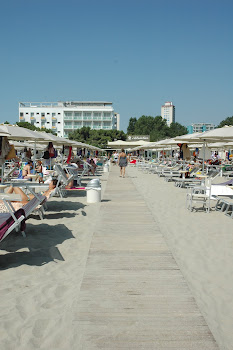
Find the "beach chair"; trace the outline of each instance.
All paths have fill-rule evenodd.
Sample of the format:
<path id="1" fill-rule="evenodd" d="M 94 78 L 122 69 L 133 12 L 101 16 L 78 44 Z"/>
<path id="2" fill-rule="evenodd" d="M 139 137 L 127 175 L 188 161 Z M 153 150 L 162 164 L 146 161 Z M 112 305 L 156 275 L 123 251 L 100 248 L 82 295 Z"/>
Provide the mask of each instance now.
<path id="1" fill-rule="evenodd" d="M 66 173 L 60 164 L 55 164 L 54 168 L 58 176 L 58 180 L 57 185 L 56 187 L 58 192 L 61 197 L 65 197 L 64 196 L 66 192 L 64 191 L 66 190 L 65 187 L 68 186 L 69 183 L 74 180 L 74 175 L 70 175 L 68 178 Z"/>
<path id="2" fill-rule="evenodd" d="M 9 171 L 5 173 L 4 171 L 3 182 L 4 182 L 8 180 L 14 173 L 17 169 L 17 167 L 13 166 L 15 167 L 13 167 L 9 170 L 7 170 Z"/>
<path id="3" fill-rule="evenodd" d="M 57 164 L 55 166 L 56 173 L 57 171 L 59 181 L 58 182 L 60 181 L 60 185 L 59 190 L 61 191 L 62 195 L 62 197 L 70 191 L 81 191 L 86 190 L 86 188 L 81 186 L 76 187 L 66 188 L 71 181 L 74 180 L 74 175 L 70 175 L 68 178 L 67 176 L 64 170 L 65 169 L 62 169 L 61 165 Z"/>
<path id="4" fill-rule="evenodd" d="M 17 211 L 9 213 L 0 213 L 0 242 L 2 242 L 4 238 L 5 238 L 14 230 L 18 231 L 20 230 L 23 236 L 26 237 L 25 232 L 25 213 L 23 209 L 22 209 L 17 210 Z"/>
<path id="5" fill-rule="evenodd" d="M 197 209 L 196 204 L 202 204 L 202 208 L 208 212 L 209 214 L 210 210 L 211 188 L 211 186 L 195 186 L 195 187 L 188 189 L 191 190 L 187 193 L 186 198 L 186 208 L 192 211 L 195 209 Z"/>
<path id="6" fill-rule="evenodd" d="M 180 170 L 182 169 L 183 165 L 179 164 L 174 167 L 163 169 L 162 174 L 162 176 L 164 176 L 165 181 L 170 182 L 168 181 L 173 181 L 175 178 L 180 177 Z"/>
<path id="7" fill-rule="evenodd" d="M 82 184 L 81 186 L 81 180 L 84 175 L 85 171 L 84 168 L 82 169 L 75 168 L 70 166 L 69 166 L 65 167 L 65 168 L 70 176 L 73 176 L 73 180 L 77 181 L 77 183 L 81 188 Z"/>
<path id="8" fill-rule="evenodd" d="M 34 198 L 30 200 L 25 204 L 21 207 L 24 211 L 24 215 L 26 220 L 32 213 L 34 214 L 38 214 L 41 220 L 42 218 L 43 220 L 43 215 L 44 213 L 42 205 L 47 199 L 46 197 L 39 193 L 34 193 L 33 191 L 34 197 Z M 13 194 L 1 193 L 0 196 L 0 200 L 2 200 L 5 206 L 11 215 L 13 214 L 15 210 L 11 203 L 13 201 L 20 201 L 21 199 L 20 195 Z"/>
<path id="9" fill-rule="evenodd" d="M 227 200 L 226 201 L 226 206 L 225 215 L 230 217 L 233 218 L 233 199 L 229 199 Z"/>
<path id="10" fill-rule="evenodd" d="M 217 196 L 215 197 L 222 196 L 233 197 L 233 179 L 231 179 L 227 181 L 222 183 L 216 184 L 212 184 L 211 188 L 211 192 L 212 196 Z"/>
<path id="11" fill-rule="evenodd" d="M 83 165 L 83 170 L 81 175 L 82 177 L 86 175 L 88 176 L 90 171 L 91 171 L 92 165 L 90 164 L 86 161 L 82 160 L 81 162 Z"/>
<path id="12" fill-rule="evenodd" d="M 182 188 L 189 187 L 197 186 L 197 185 L 202 183 L 203 180 L 201 179 L 200 168 L 195 171 L 191 177 L 187 178 L 180 178 L 175 180 L 175 186 L 178 187 Z M 207 178 L 211 180 L 211 181 L 215 179 L 220 174 L 219 170 L 211 170 L 208 174 Z M 200 175 L 200 178 L 197 176 Z"/>

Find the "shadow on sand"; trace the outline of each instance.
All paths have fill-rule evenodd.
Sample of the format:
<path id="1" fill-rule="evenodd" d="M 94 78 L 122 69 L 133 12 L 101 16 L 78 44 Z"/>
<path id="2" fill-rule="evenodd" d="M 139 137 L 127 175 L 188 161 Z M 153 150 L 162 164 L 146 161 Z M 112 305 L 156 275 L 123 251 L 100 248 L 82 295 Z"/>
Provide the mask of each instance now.
<path id="1" fill-rule="evenodd" d="M 79 202 L 75 202 L 63 200 L 64 201 L 50 201 L 47 203 L 48 207 L 48 211 L 54 212 L 61 211 L 64 213 L 64 211 L 68 211 L 72 210 L 73 211 L 77 211 L 81 209 L 84 209 L 86 205 Z"/>
<path id="2" fill-rule="evenodd" d="M 49 262 L 56 260 L 64 261 L 64 260 L 59 250 L 56 246 L 68 239 L 74 238 L 71 232 L 65 225 L 61 224 L 51 226 L 47 224 L 43 224 L 37 225 L 27 224 L 27 229 L 26 231 L 27 237 L 23 238 L 19 233 L 13 232 L 2 242 L 0 248 L 8 252 L 8 253 L 0 255 L 0 269 L 5 269 L 20 266 L 25 264 L 33 266 L 41 266 Z M 29 251 L 18 252 L 18 250 L 27 248 Z"/>

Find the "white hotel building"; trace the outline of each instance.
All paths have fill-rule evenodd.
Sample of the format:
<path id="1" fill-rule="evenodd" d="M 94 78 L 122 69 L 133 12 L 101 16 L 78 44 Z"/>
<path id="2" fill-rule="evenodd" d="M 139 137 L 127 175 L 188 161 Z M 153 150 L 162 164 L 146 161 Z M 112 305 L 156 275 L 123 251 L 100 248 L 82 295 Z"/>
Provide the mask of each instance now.
<path id="1" fill-rule="evenodd" d="M 161 108 L 161 115 L 164 120 L 166 120 L 167 125 L 170 126 L 171 123 L 175 123 L 175 107 L 172 102 L 165 102 L 165 103 Z"/>
<path id="2" fill-rule="evenodd" d="M 24 122 L 28 122 L 40 128 L 46 128 L 54 130 L 58 136 L 67 137 L 69 133 L 84 126 L 90 127 L 91 129 L 100 130 L 98 129 L 110 130 L 115 129 L 119 130 L 120 124 L 120 114 L 115 113 L 111 102 L 88 102 L 78 101 L 64 102 L 59 102 L 52 103 L 44 102 L 39 103 L 25 102 L 19 102 L 19 121 Z"/>

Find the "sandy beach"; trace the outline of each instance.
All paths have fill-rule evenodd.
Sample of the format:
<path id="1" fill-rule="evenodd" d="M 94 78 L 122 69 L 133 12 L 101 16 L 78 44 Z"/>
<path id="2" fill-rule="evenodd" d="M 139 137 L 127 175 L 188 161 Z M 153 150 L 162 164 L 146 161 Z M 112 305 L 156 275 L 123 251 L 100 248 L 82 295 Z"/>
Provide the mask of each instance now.
<path id="1" fill-rule="evenodd" d="M 0 253 L 1 279 L 0 296 L 1 316 L 0 348 L 4 350 L 20 349 L 25 350 L 40 349 L 118 349 L 117 345 L 94 346 L 90 341 L 91 337 L 81 340 L 83 334 L 87 334 L 87 326 L 80 314 L 80 300 L 85 303 L 90 270 L 92 278 L 101 261 L 96 258 L 97 251 L 108 255 L 113 249 L 110 241 L 106 240 L 107 231 L 97 231 L 98 225 L 102 220 L 101 207 L 117 222 L 117 214 L 111 213 L 111 204 L 104 195 L 109 176 L 106 172 L 101 175 L 103 202 L 95 204 L 87 204 L 85 195 L 79 192 L 62 199 L 53 197 L 49 203 L 45 218 L 42 222 L 35 216 L 27 221 L 26 239 L 14 233 L 9 235 L 2 244 Z M 141 206 L 148 212 L 148 231 L 153 223 L 152 216 L 158 224 L 157 232 L 161 232 L 189 287 L 188 293 L 194 297 L 199 309 L 221 350 L 231 350 L 233 342 L 232 328 L 233 322 L 232 280 L 233 266 L 232 243 L 232 220 L 218 212 L 205 213 L 201 212 L 190 213 L 185 207 L 185 190 L 176 188 L 173 183 L 168 183 L 155 175 L 142 173 L 135 168 L 128 168 L 126 180 L 137 188 L 140 201 L 136 215 L 138 226 L 137 235 L 146 227 L 140 218 Z M 125 266 L 133 261 L 133 253 L 127 258 L 127 247 L 123 256 Z M 126 246 L 122 233 L 117 240 L 122 252 Z M 141 241 L 133 243 L 136 250 L 141 249 Z M 207 347 L 199 347 L 199 349 L 218 349 L 214 344 Z M 123 199 L 119 196 L 116 201 L 116 207 L 121 205 Z M 127 209 L 127 217 L 135 217 L 135 213 Z M 111 295 L 111 291 L 107 292 L 101 289 L 98 293 L 102 294 Z M 157 346 L 148 345 L 147 349 L 161 349 Z M 151 254 L 150 264 L 157 266 Z M 145 238 L 145 252 L 150 249 Z M 208 341 L 212 344 L 211 335 Z M 151 234 L 147 237 L 154 239 Z M 188 349 L 184 345 L 181 349 Z M 141 197 L 146 201 L 142 203 Z M 139 349 L 145 348 L 139 345 Z"/>
<path id="2" fill-rule="evenodd" d="M 172 182 L 165 182 L 163 178 L 156 175 L 144 173 L 132 167 L 127 169 L 129 175 L 139 191 L 145 199 L 151 212 L 158 222 L 175 259 L 189 285 L 190 289 L 220 348 L 226 350 L 231 350 L 233 347 L 233 336 L 232 332 L 233 320 L 233 304 L 232 295 L 233 283 L 231 277 L 233 273 L 233 259 L 232 248 L 233 244 L 232 225 L 232 220 L 220 212 L 212 211 L 208 214 L 203 211 L 191 212 L 185 208 L 186 193 L 187 189 L 176 188 Z M 224 178 L 217 178 L 216 183 L 225 181 Z M 213 208 L 216 202 L 211 201 Z"/>
<path id="3" fill-rule="evenodd" d="M 77 300 L 94 229 L 97 222 L 101 203 L 87 204 L 85 192 L 68 193 L 68 197 L 62 199 L 53 197 L 48 203 L 45 219 L 41 222 L 38 216 L 33 217 L 28 220 L 26 230 L 27 236 L 25 240 L 20 234 L 12 233 L 2 242 L 0 254 L 1 280 L 0 295 L 1 315 L 0 348 L 5 350 L 20 349 L 71 349 L 75 341 L 76 333 L 72 326 L 72 319 L 73 305 Z M 105 188 L 108 174 L 102 174 L 101 179 L 103 194 Z M 84 184 L 93 178 L 85 178 Z"/>

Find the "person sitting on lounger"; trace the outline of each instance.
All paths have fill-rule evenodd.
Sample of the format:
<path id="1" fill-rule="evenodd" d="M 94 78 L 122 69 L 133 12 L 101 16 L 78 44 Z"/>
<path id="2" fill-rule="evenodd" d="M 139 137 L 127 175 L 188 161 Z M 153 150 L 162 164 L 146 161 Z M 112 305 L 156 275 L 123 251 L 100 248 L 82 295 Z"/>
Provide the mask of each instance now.
<path id="1" fill-rule="evenodd" d="M 39 159 L 38 163 L 37 161 L 36 172 L 38 176 L 39 183 L 43 183 L 44 182 L 43 179 L 43 168 L 42 163 Z"/>
<path id="2" fill-rule="evenodd" d="M 89 163 L 91 166 L 91 167 L 88 172 L 88 175 L 90 175 L 90 171 L 91 172 L 93 176 L 94 176 L 96 168 L 97 168 L 97 166 L 94 160 L 92 159 L 94 158 L 89 158 Z"/>
<path id="3" fill-rule="evenodd" d="M 22 177 L 25 179 L 31 179 L 30 174 L 31 176 L 31 171 L 33 163 L 30 159 L 27 164 L 27 166 L 26 164 L 22 170 Z"/>

